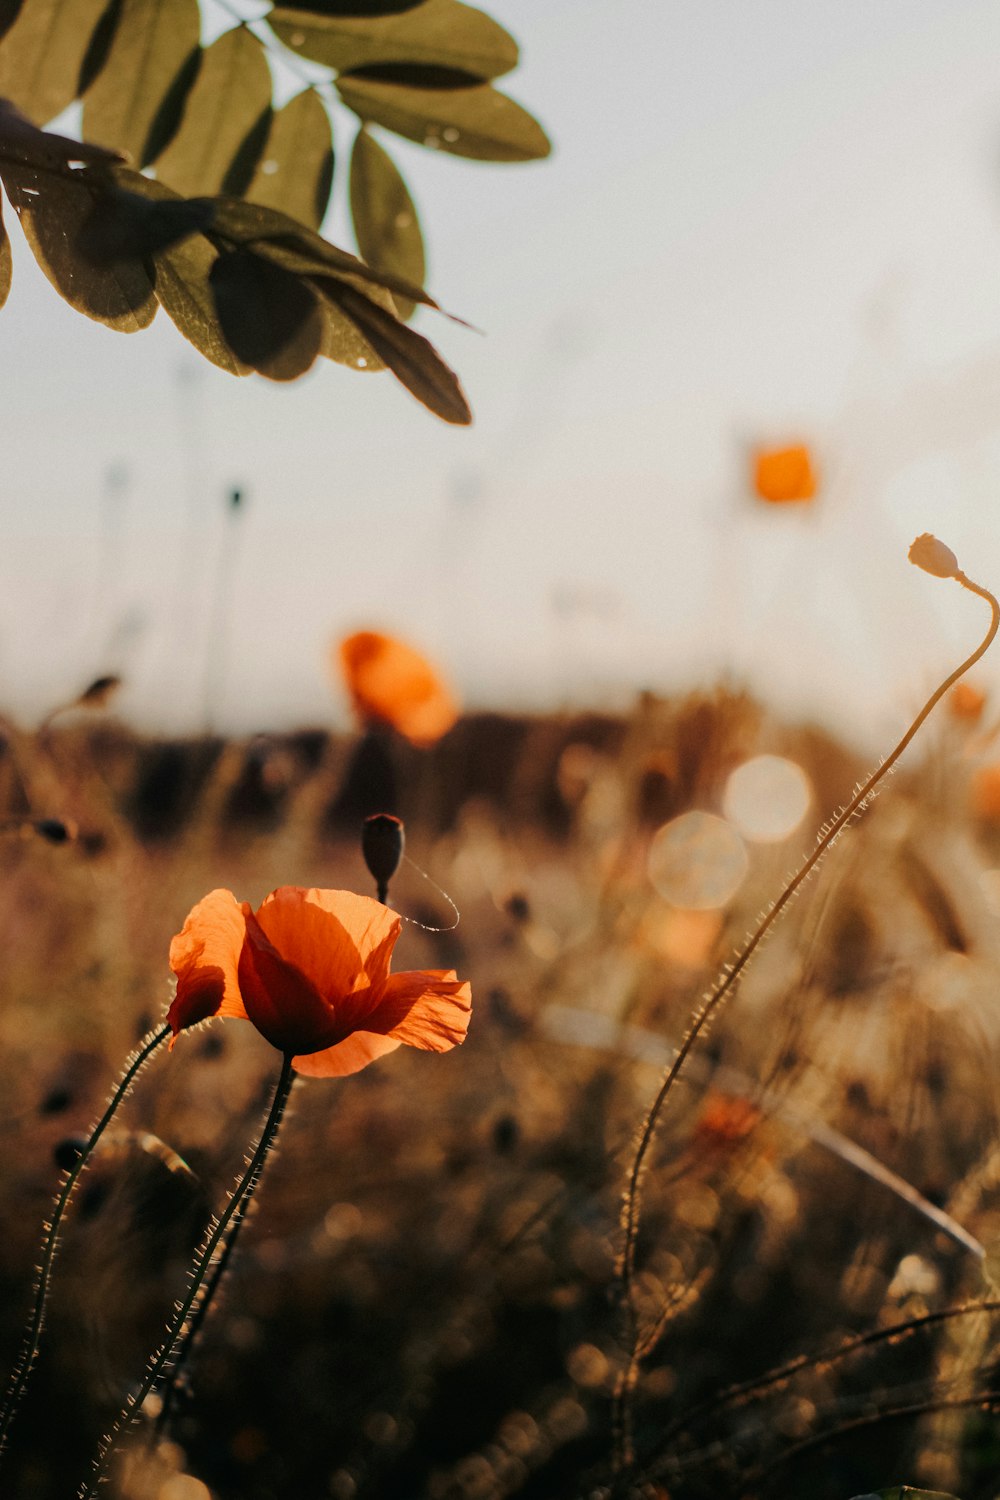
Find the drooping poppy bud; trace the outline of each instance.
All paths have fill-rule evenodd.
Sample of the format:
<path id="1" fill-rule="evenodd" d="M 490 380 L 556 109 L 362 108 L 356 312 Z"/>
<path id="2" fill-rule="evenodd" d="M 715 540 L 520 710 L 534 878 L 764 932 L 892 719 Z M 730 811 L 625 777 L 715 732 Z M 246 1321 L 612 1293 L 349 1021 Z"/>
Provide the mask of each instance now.
<path id="1" fill-rule="evenodd" d="M 368 869 L 376 883 L 378 900 L 386 904 L 388 897 L 388 886 L 400 863 L 405 848 L 405 830 L 401 820 L 391 814 L 377 813 L 365 819 L 362 831 L 362 852 Z"/>
<path id="2" fill-rule="evenodd" d="M 952 578 L 957 577 L 959 570 L 957 558 L 954 552 L 930 533 L 924 533 L 917 537 L 910 547 L 908 555 L 910 562 L 932 575 L 943 578 Z"/>

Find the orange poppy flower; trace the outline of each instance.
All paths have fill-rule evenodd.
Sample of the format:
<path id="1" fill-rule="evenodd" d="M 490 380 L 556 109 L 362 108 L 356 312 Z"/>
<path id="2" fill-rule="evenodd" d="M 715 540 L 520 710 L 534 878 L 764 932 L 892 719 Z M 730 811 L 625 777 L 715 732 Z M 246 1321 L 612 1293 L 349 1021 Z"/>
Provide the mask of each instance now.
<path id="1" fill-rule="evenodd" d="M 753 483 L 755 492 L 760 499 L 772 503 L 807 501 L 815 496 L 818 484 L 816 472 L 809 449 L 804 445 L 795 445 L 779 449 L 758 450 L 754 456 L 754 470 Z"/>
<path id="2" fill-rule="evenodd" d="M 342 640 L 335 651 L 356 711 L 363 720 L 390 725 L 414 744 L 424 746 L 432 744 L 444 735 L 457 721 L 459 710 L 452 695 L 430 663 L 410 646 L 390 636 L 372 631 L 361 631 Z"/>
<path id="3" fill-rule="evenodd" d="M 972 809 L 975 815 L 992 822 L 1000 822 L 1000 765 L 994 764 L 978 768 L 973 777 L 970 788 Z"/>
<path id="4" fill-rule="evenodd" d="M 947 706 L 952 718 L 970 723 L 980 720 L 986 701 L 986 693 L 972 684 L 963 681 L 956 684 L 948 694 Z"/>
<path id="5" fill-rule="evenodd" d="M 182 1029 L 213 1016 L 248 1018 L 272 1045 L 292 1057 L 295 1071 L 312 1076 L 341 1076 L 353 1073 L 402 1044 L 429 1051 L 446 1051 L 465 1040 L 471 1008 L 471 988 L 450 969 L 389 973 L 391 954 L 401 929 L 401 919 L 378 901 L 349 892 L 284 886 L 272 892 L 255 912 L 224 889 L 214 890 L 194 907 L 170 946 L 170 965 L 177 978 L 177 993 L 166 1017 L 176 1037 Z"/>

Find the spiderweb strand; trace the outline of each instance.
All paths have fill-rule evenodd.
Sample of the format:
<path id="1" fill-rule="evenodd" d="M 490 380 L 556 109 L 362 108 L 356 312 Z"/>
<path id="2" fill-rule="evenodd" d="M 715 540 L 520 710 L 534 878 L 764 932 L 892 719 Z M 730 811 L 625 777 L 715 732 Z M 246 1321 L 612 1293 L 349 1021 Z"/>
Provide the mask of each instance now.
<path id="1" fill-rule="evenodd" d="M 449 894 L 442 888 L 418 865 L 409 856 L 404 853 L 401 858 L 448 904 L 454 915 L 454 921 L 446 926 L 435 926 L 424 923 L 415 918 L 399 913 L 401 920 L 431 933 L 447 933 L 455 930 L 460 923 L 461 917 L 458 906 Z"/>

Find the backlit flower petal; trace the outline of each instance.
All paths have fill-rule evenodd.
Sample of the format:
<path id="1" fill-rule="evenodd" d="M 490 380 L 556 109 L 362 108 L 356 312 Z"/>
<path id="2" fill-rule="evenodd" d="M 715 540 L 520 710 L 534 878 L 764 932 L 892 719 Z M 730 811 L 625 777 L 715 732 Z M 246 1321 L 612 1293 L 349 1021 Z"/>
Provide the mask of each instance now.
<path id="1" fill-rule="evenodd" d="M 188 916 L 181 931 L 171 942 L 169 959 L 171 968 L 177 977 L 177 993 L 166 1017 L 176 1036 L 180 1030 L 216 1014 L 245 1017 L 238 979 L 238 965 L 245 934 L 245 914 L 250 908 L 241 905 L 230 891 L 217 888 L 196 904 Z"/>
<path id="2" fill-rule="evenodd" d="M 778 449 L 760 450 L 754 455 L 754 468 L 753 483 L 755 492 L 760 499 L 772 503 L 801 502 L 811 500 L 817 492 L 817 476 L 810 452 L 806 446 L 800 444 Z"/>
<path id="3" fill-rule="evenodd" d="M 324 1077 L 348 1076 L 359 1071 L 378 1058 L 397 1049 L 402 1044 L 394 1037 L 356 1031 L 334 1046 L 310 1055 L 293 1057 L 294 1070 L 303 1076 Z"/>
<path id="4" fill-rule="evenodd" d="M 326 1048 L 344 1035 L 334 1007 L 323 998 L 307 975 L 273 946 L 252 912 L 246 919 L 246 935 L 239 961 L 238 976 L 247 1016 L 266 1039 L 285 1054 L 309 1054 Z"/>
<path id="5" fill-rule="evenodd" d="M 347 686 L 357 712 L 363 720 L 388 724 L 416 745 L 430 745 L 443 736 L 457 721 L 458 708 L 452 695 L 430 663 L 406 643 L 379 632 L 362 630 L 343 640 L 337 653 Z"/>
<path id="6" fill-rule="evenodd" d="M 256 915 L 261 928 L 276 950 L 306 976 L 325 999 L 332 1002 L 355 991 L 373 986 L 380 989 L 388 976 L 392 950 L 401 930 L 401 919 L 382 904 L 370 898 L 343 891 L 279 887 L 263 902 Z"/>
<path id="7" fill-rule="evenodd" d="M 367 1019 L 367 1026 L 421 1050 L 446 1051 L 465 1040 L 471 1012 L 471 987 L 468 982 L 458 982 L 455 970 L 406 971 L 390 976 L 380 1000 Z"/>

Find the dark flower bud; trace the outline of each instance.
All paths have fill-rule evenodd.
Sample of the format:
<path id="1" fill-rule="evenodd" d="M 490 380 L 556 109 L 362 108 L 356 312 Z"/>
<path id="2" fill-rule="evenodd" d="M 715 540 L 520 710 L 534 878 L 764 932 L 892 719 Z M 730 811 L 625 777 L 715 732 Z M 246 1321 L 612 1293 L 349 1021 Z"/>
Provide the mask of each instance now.
<path id="1" fill-rule="evenodd" d="M 41 818 L 33 821 L 32 826 L 35 833 L 47 841 L 54 844 L 61 844 L 73 839 L 76 831 L 73 825 L 62 820 L 53 818 Z"/>
<path id="2" fill-rule="evenodd" d="M 56 1165 L 65 1171 L 71 1170 L 83 1154 L 87 1144 L 85 1137 L 68 1137 L 56 1145 L 53 1154 Z"/>
<path id="3" fill-rule="evenodd" d="M 365 818 L 362 833 L 362 851 L 368 869 L 376 883 L 378 899 L 384 903 L 387 899 L 389 883 L 398 868 L 404 851 L 405 839 L 404 825 L 400 819 L 390 814 L 380 813 Z"/>

